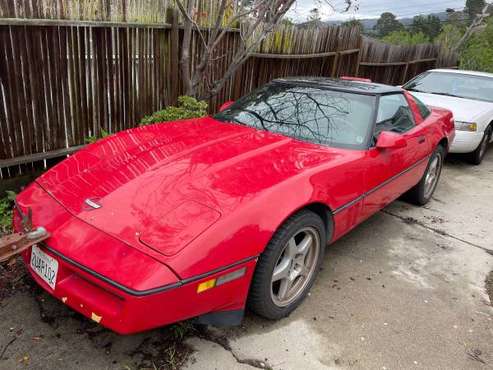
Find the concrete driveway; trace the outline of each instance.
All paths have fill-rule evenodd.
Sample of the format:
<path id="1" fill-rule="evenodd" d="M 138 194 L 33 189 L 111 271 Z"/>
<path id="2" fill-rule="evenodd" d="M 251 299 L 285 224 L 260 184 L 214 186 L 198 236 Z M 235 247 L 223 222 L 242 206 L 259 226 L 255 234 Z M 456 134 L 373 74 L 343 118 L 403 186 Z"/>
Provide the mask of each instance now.
<path id="1" fill-rule="evenodd" d="M 79 316 L 31 284 L 26 277 L 11 296 L 0 302 L 0 368 L 67 369 L 134 369 L 138 368 L 237 369 L 267 368 L 278 369 L 493 369 L 493 310 L 485 286 L 485 280 L 493 267 L 493 151 L 489 152 L 483 166 L 471 167 L 455 157 L 448 160 L 434 200 L 425 208 L 417 208 L 399 201 L 373 217 L 346 237 L 329 248 L 321 273 L 308 298 L 290 317 L 277 322 L 269 322 L 248 313 L 242 327 L 230 329 L 200 329 L 184 324 L 127 337 L 118 336 Z"/>

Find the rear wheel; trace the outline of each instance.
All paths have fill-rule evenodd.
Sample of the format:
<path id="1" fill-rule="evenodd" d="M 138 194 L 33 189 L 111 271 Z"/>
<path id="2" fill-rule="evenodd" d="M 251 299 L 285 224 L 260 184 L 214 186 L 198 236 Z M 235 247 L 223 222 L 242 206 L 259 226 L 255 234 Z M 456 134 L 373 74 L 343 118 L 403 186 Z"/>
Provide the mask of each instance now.
<path id="1" fill-rule="evenodd" d="M 477 149 L 473 152 L 469 154 L 468 161 L 472 164 L 476 165 L 480 165 L 487 151 L 489 143 L 490 143 L 493 131 L 493 127 L 491 124 L 485 131 L 483 138 Z"/>
<path id="2" fill-rule="evenodd" d="M 420 182 L 407 193 L 407 199 L 411 202 L 418 205 L 424 205 L 428 203 L 432 197 L 437 186 L 441 173 L 445 156 L 445 148 L 440 145 L 431 156 L 426 170 Z"/>
<path id="3" fill-rule="evenodd" d="M 319 216 L 309 210 L 303 210 L 288 219 L 277 231 L 260 257 L 253 278 L 248 301 L 249 308 L 259 315 L 269 319 L 279 319 L 288 315 L 302 302 L 312 286 L 318 273 L 324 255 L 326 244 L 326 235 L 324 223 Z"/>

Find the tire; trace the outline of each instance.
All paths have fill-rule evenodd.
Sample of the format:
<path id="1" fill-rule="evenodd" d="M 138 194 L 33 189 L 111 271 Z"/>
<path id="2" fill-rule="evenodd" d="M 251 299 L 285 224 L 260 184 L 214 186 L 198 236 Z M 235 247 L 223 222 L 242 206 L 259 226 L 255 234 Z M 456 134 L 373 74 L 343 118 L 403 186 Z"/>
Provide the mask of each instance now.
<path id="1" fill-rule="evenodd" d="M 474 165 L 480 165 L 482 162 L 485 155 L 492 136 L 493 130 L 493 126 L 491 125 L 486 128 L 486 129 L 482 140 L 477 149 L 473 152 L 468 154 L 468 162 Z"/>
<path id="2" fill-rule="evenodd" d="M 410 202 L 417 205 L 422 206 L 426 204 L 431 200 L 439 180 L 441 173 L 446 152 L 446 149 L 441 145 L 439 145 L 430 158 L 427 168 L 419 183 L 410 190 L 406 195 L 406 199 Z M 436 171 L 432 182 L 430 182 L 431 171 Z"/>
<path id="3" fill-rule="evenodd" d="M 289 218 L 276 232 L 260 257 L 252 281 L 247 305 L 250 310 L 267 319 L 276 320 L 288 316 L 305 298 L 312 286 L 320 269 L 323 259 L 327 242 L 327 238 L 324 223 L 318 215 L 308 210 L 302 210 Z M 302 250 L 303 243 L 311 239 L 312 243 L 305 255 L 301 253 L 291 257 L 293 249 L 298 252 Z M 300 270 L 304 270 L 305 276 L 300 275 L 293 279 L 291 290 L 281 290 L 283 286 L 287 286 L 291 280 Z M 288 271 L 287 277 L 274 281 L 274 279 L 278 279 L 282 271 Z M 299 261 L 306 265 L 311 267 L 300 268 Z M 274 277 L 275 268 L 278 272 L 278 276 Z M 293 247 L 292 240 L 295 242 L 296 248 Z"/>

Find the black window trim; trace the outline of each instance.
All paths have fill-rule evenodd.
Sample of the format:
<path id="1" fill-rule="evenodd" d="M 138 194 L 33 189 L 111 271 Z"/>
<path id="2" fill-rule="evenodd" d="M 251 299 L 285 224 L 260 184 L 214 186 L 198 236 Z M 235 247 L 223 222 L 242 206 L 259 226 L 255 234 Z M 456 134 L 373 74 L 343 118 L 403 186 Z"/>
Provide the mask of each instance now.
<path id="1" fill-rule="evenodd" d="M 399 135 L 404 135 L 410 131 L 417 126 L 413 111 L 412 110 L 408 100 L 403 92 L 389 92 L 391 93 L 380 94 L 377 96 L 375 110 L 374 108 L 375 115 L 374 113 L 373 126 L 371 132 L 369 146 L 368 148 L 375 148 L 377 139 L 378 138 L 374 138 L 374 135 L 376 127 L 378 115 L 378 111 L 380 106 L 380 101 L 381 97 L 392 95 L 401 95 L 406 102 L 410 110 L 413 124 L 413 126 L 407 130 L 401 133 L 396 133 Z"/>
<path id="2" fill-rule="evenodd" d="M 414 101 L 416 104 L 420 113 L 422 119 L 424 120 L 428 118 L 431 114 L 432 112 L 431 108 L 426 105 L 422 100 L 412 94 L 412 92 L 408 92 L 414 100 Z M 426 110 L 426 115 L 422 114 L 424 113 L 420 107 L 423 106 Z"/>

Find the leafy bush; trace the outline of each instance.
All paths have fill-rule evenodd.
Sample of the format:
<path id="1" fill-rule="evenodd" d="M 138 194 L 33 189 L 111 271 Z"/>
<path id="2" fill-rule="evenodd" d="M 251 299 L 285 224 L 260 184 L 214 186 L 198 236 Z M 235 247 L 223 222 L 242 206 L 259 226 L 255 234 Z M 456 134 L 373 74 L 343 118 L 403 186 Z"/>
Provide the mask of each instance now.
<path id="1" fill-rule="evenodd" d="M 13 202 L 15 198 L 16 193 L 12 191 L 7 191 L 5 197 L 0 198 L 0 234 L 7 233 L 11 229 L 12 223 L 12 212 Z"/>
<path id="2" fill-rule="evenodd" d="M 491 18 L 484 29 L 475 33 L 467 43 L 460 56 L 460 68 L 465 69 L 488 72 L 493 73 L 493 18 Z"/>
<path id="3" fill-rule="evenodd" d="M 100 131 L 100 137 L 94 135 L 87 137 L 84 139 L 85 143 L 90 144 L 94 143 L 101 138 L 104 138 L 110 135 L 109 132 L 101 128 Z"/>
<path id="4" fill-rule="evenodd" d="M 384 42 L 397 45 L 415 45 L 424 43 L 428 43 L 430 40 L 426 35 L 421 32 L 413 33 L 406 31 L 395 31 L 382 38 Z"/>
<path id="5" fill-rule="evenodd" d="M 140 123 L 141 125 L 178 120 L 202 117 L 207 115 L 208 104 L 204 101 L 199 101 L 192 97 L 186 96 L 180 96 L 178 99 L 178 106 L 169 106 L 162 110 L 156 112 L 149 116 L 145 116 Z"/>
<path id="6" fill-rule="evenodd" d="M 463 35 L 465 31 L 465 27 L 461 24 L 456 24 L 450 23 L 452 24 L 447 24 L 443 26 L 442 32 L 438 35 L 435 41 L 441 45 L 445 50 L 449 50 L 456 46 Z"/>

